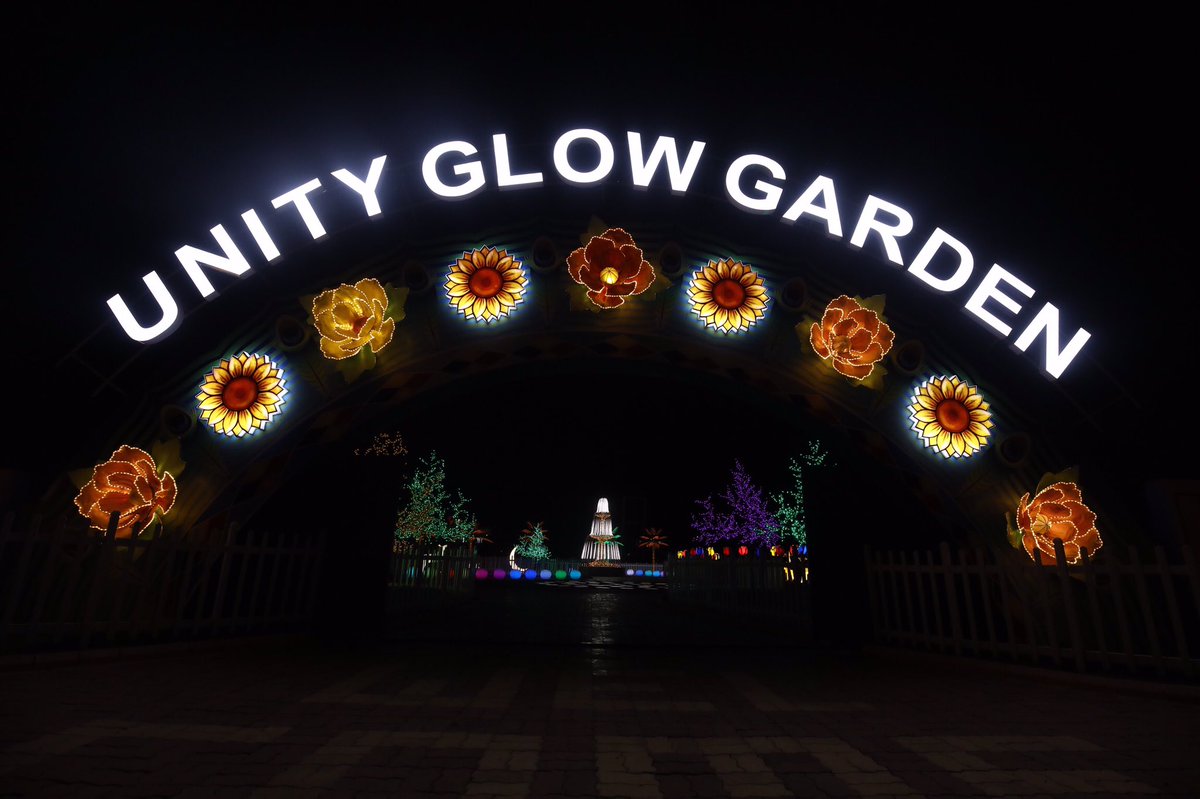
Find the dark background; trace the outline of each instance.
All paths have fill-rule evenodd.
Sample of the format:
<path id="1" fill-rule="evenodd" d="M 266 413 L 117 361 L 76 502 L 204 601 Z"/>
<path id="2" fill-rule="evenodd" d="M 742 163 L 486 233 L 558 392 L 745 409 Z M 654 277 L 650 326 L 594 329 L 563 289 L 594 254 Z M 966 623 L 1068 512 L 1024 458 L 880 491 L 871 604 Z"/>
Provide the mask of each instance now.
<path id="1" fill-rule="evenodd" d="M 207 230 L 309 178 L 387 152 L 390 165 L 458 136 L 485 146 L 491 133 L 504 131 L 525 162 L 555 180 L 548 150 L 558 132 L 577 125 L 709 141 L 695 194 L 720 194 L 724 157 L 756 150 L 781 160 L 788 170 L 785 204 L 818 172 L 836 178 L 847 238 L 862 197 L 871 192 L 907 207 L 918 220 L 914 236 L 939 225 L 969 245 L 979 274 L 995 259 L 1025 276 L 1065 313 L 1063 328 L 1088 327 L 1094 337 L 1061 386 L 1084 394 L 1092 380 L 1120 399 L 1121 414 L 1100 415 L 1073 453 L 1111 488 L 1141 494 L 1151 479 L 1196 476 L 1188 457 L 1197 440 L 1186 379 L 1192 369 L 1194 276 L 1184 253 L 1187 227 L 1176 227 L 1192 147 L 1182 121 L 1184 56 L 1170 20 L 886 18 L 867 12 L 844 18 L 806 8 L 754 10 L 705 21 L 683 6 L 654 13 L 608 9 L 556 21 L 523 6 L 446 19 L 354 20 L 355 27 L 206 28 L 114 20 L 43 21 L 25 32 L 34 47 L 10 71 L 10 123 L 17 132 L 8 197 L 16 208 L 18 253 L 9 263 L 5 311 L 13 330 L 4 406 L 9 425 L 1 496 L 21 507 L 33 505 L 65 470 L 86 465 L 107 449 L 106 419 L 90 416 L 88 397 L 47 364 L 105 323 L 112 348 L 129 348 L 103 302 L 153 268 L 171 274 L 177 246 L 207 241 Z M 732 389 L 627 373 L 577 374 L 510 374 L 502 385 L 472 385 L 413 404 L 398 421 L 415 454 L 436 447 L 447 456 L 451 480 L 476 498 L 482 522 L 508 541 L 525 521 L 544 519 L 560 549 L 571 550 L 598 494 L 627 498 L 650 525 L 663 526 L 679 540 L 691 508 L 673 486 L 719 491 L 736 456 L 771 489 L 783 488 L 787 457 L 822 430 L 813 422 L 772 417 L 769 406 L 742 432 L 727 421 L 745 417 L 746 399 Z M 434 435 L 436 413 L 502 413 L 525 408 L 522 444 L 510 452 L 481 452 L 470 435 Z M 616 408 L 645 407 L 655 420 L 635 437 L 589 436 L 570 426 L 579 400 L 600 416 Z M 995 361 L 1030 398 L 1058 391 L 1037 369 L 1032 352 Z M 730 234 L 782 242 L 789 229 L 725 205 Z M 834 454 L 841 470 L 813 477 L 823 496 L 837 497 L 846 480 L 878 479 L 844 450 Z M 920 510 L 900 497 L 880 500 L 898 529 L 920 538 Z M 516 201 L 489 188 L 472 206 L 482 211 L 547 200 L 537 190 Z M 235 306 L 227 296 L 183 322 L 190 336 L 222 321 L 211 308 Z M 990 331 L 959 318 L 964 337 L 996 350 Z M 869 293 L 867 253 L 849 291 Z M 817 510 L 836 525 L 840 506 L 817 498 Z M 949 311 L 966 297 L 921 299 Z M 395 509 L 389 496 L 372 515 L 387 519 Z M 922 291 L 886 275 L 897 292 Z"/>

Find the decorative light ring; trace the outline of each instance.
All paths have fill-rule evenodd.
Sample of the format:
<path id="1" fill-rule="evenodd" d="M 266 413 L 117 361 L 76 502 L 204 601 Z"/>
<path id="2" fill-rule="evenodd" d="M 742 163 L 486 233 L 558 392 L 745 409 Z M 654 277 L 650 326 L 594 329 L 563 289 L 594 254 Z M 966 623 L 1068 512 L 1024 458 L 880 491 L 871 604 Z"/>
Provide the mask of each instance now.
<path id="1" fill-rule="evenodd" d="M 204 378 L 196 398 L 199 402 L 200 418 L 219 434 L 240 438 L 265 428 L 281 410 L 287 390 L 283 371 L 268 356 L 244 353 L 220 361 Z"/>
<path id="2" fill-rule="evenodd" d="M 711 261 L 705 266 L 693 273 L 688 285 L 688 299 L 692 311 L 706 327 L 712 327 L 725 334 L 747 331 L 764 316 L 768 298 L 763 279 L 750 266 L 732 259 L 724 259 L 720 261 Z"/>
<path id="3" fill-rule="evenodd" d="M 491 323 L 508 315 L 524 298 L 528 281 L 520 261 L 502 249 L 484 247 L 467 252 L 450 267 L 444 286 L 450 305 L 466 319 L 484 323 Z"/>
<path id="4" fill-rule="evenodd" d="M 930 377 L 916 387 L 908 405 L 909 417 L 921 443 L 947 458 L 968 458 L 983 449 L 988 443 L 993 425 L 988 404 L 975 386 L 969 385 L 956 376 Z"/>

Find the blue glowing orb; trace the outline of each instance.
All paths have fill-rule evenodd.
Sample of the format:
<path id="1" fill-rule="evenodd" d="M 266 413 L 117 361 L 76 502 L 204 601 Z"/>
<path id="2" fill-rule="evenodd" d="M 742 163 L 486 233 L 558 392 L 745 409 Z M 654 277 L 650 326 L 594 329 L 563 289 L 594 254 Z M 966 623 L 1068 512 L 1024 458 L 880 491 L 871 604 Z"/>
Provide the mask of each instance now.
<path id="1" fill-rule="evenodd" d="M 528 580 L 533 580 L 537 579 L 538 575 L 536 570 L 531 569 L 524 572 L 524 578 Z"/>
<path id="2" fill-rule="evenodd" d="M 581 572 L 575 569 L 571 569 L 569 573 L 569 579 L 576 580 L 581 578 Z"/>
<path id="3" fill-rule="evenodd" d="M 544 580 L 552 579 L 552 573 L 549 569 L 544 569 L 539 572 L 539 577 Z"/>
<path id="4" fill-rule="evenodd" d="M 518 580 L 521 579 L 523 572 L 520 570 L 514 569 L 509 572 L 509 577 L 514 580 Z"/>

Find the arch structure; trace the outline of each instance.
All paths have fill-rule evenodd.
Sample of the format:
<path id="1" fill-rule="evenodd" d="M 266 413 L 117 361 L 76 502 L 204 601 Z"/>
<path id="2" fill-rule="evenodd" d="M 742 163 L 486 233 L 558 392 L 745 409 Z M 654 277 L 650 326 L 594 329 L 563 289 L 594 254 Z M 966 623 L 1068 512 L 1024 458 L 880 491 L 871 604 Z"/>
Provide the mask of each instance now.
<path id="1" fill-rule="evenodd" d="M 1090 410 L 1120 400 L 1120 386 L 1097 392 L 1094 379 L 1048 380 L 1025 354 L 944 306 L 932 312 L 925 286 L 827 235 L 828 217 L 803 233 L 729 208 L 728 198 L 697 191 L 684 200 L 628 191 L 617 182 L 573 194 L 568 186 L 539 194 L 489 192 L 460 204 L 429 197 L 408 207 L 404 225 L 388 226 L 375 212 L 339 231 L 333 244 L 316 235 L 241 284 L 234 261 L 227 232 L 212 232 L 224 255 L 193 248 L 179 257 L 190 277 L 211 277 L 229 296 L 195 307 L 172 335 L 150 345 L 132 345 L 113 321 L 65 354 L 60 368 L 94 376 L 80 462 L 128 443 L 154 455 L 162 468 L 183 468 L 166 524 L 189 526 L 209 519 L 247 519 L 303 465 L 366 444 L 367 431 L 415 397 L 478 375 L 500 374 L 518 364 L 619 361 L 631 368 L 719 381 L 845 433 L 864 456 L 884 465 L 943 523 L 985 540 L 1004 541 L 1006 520 L 1043 477 L 1085 460 Z M 1128 536 L 1137 533 L 1136 511 L 1113 500 L 1115 477 L 1098 476 L 1088 500 Z M 363 188 L 379 182 L 378 159 L 364 178 L 338 177 L 372 205 Z M 268 262 L 272 256 L 258 217 L 242 215 Z M 154 306 L 131 295 L 125 311 L 144 320 Z M 74 488 L 62 483 L 50 501 L 66 505 Z M 923 249 L 951 241 L 933 234 Z M 815 192 L 808 207 L 829 209 Z M 303 209 L 304 192 L 288 199 Z"/>

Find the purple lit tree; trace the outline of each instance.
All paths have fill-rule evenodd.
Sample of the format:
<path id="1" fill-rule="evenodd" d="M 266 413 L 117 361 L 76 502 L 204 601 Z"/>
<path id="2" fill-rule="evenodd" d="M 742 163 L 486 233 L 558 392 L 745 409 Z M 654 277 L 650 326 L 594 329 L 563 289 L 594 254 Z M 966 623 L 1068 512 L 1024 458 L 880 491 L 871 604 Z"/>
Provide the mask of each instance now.
<path id="1" fill-rule="evenodd" d="M 695 542 L 706 545 L 714 545 L 720 543 L 732 543 L 768 547 L 779 543 L 779 523 L 771 512 L 762 490 L 754 484 L 740 461 L 736 461 L 731 473 L 732 481 L 719 496 L 724 508 L 719 510 L 713 497 L 696 501 L 701 511 L 693 516 L 691 526 L 696 531 Z"/>

